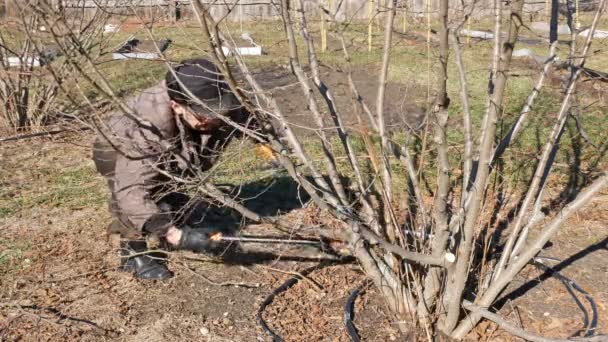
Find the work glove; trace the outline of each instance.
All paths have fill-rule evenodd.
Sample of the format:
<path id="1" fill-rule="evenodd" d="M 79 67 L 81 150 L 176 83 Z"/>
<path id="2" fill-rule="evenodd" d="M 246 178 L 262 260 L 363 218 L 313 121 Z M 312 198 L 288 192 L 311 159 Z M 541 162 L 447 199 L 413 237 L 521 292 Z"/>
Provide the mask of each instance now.
<path id="1" fill-rule="evenodd" d="M 209 239 L 209 236 L 215 232 L 210 229 L 202 228 L 196 229 L 186 226 L 181 227 L 182 235 L 177 249 L 188 250 L 199 253 L 210 251 L 215 245 L 215 243 Z"/>

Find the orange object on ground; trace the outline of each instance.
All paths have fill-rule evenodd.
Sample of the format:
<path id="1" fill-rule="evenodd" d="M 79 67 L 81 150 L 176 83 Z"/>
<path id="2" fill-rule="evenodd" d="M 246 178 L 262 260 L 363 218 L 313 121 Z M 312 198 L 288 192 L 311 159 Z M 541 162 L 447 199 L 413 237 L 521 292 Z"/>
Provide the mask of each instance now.
<path id="1" fill-rule="evenodd" d="M 257 154 L 261 156 L 264 160 L 274 161 L 276 158 L 272 149 L 269 144 L 263 144 L 256 146 L 256 150 Z"/>

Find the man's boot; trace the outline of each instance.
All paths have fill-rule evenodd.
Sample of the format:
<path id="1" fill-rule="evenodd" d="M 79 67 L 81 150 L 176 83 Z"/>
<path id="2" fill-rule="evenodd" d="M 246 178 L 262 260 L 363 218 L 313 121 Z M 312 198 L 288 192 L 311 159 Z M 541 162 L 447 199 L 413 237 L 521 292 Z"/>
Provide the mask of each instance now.
<path id="1" fill-rule="evenodd" d="M 166 255 L 162 253 L 140 254 L 147 251 L 146 241 L 142 240 L 129 240 L 125 241 L 121 241 L 121 264 L 120 269 L 128 272 L 132 272 L 135 277 L 139 279 L 150 280 L 164 280 L 172 277 L 173 273 L 166 267 L 165 263 L 162 259 L 166 257 Z"/>

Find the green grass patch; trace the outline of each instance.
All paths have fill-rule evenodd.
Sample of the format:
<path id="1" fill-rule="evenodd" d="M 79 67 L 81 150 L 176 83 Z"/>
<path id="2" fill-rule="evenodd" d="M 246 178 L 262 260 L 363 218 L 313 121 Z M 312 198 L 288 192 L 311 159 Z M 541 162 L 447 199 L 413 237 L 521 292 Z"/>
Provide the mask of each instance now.
<path id="1" fill-rule="evenodd" d="M 31 261 L 29 259 L 25 258 L 24 254 L 31 249 L 31 245 L 26 242 L 22 240 L 16 241 L 0 238 L 0 272 L 4 273 L 27 267 Z"/>
<path id="2" fill-rule="evenodd" d="M 41 168 L 37 170 L 40 174 L 38 179 L 34 179 L 30 182 L 7 188 L 0 194 L 0 218 L 6 218 L 36 208 L 63 208 L 73 210 L 104 205 L 106 198 L 104 191 L 105 185 L 97 178 L 94 170 L 87 165 L 80 165 L 72 169 Z"/>
<path id="3" fill-rule="evenodd" d="M 106 186 L 96 181 L 93 169 L 81 167 L 73 170 L 50 170 L 48 189 L 38 194 L 28 188 L 17 195 L 0 195 L 0 217 L 11 215 L 23 208 L 38 206 L 76 208 L 91 205 L 100 205 L 104 199 L 100 189 Z M 525 184 L 535 163 L 535 159 L 547 139 L 562 99 L 560 89 L 552 89 L 555 85 L 547 84 L 537 99 L 524 130 L 509 152 L 504 156 L 506 167 L 502 170 L 513 182 Z M 426 92 L 434 93 L 436 76 L 434 70 L 439 60 L 435 48 L 428 54 L 425 42 L 412 43 L 399 35 L 395 35 L 388 81 L 416 86 L 415 94 L 423 96 L 414 101 L 426 108 Z M 487 104 L 488 80 L 492 56 L 492 41 L 472 41 L 463 47 L 463 58 L 466 69 L 475 139 L 479 138 L 480 128 Z M 606 107 L 602 102 L 585 104 L 580 121 L 591 141 L 578 144 L 572 143 L 581 136 L 573 131 L 562 137 L 563 150 L 558 154 L 557 162 L 566 165 L 576 162 L 577 155 L 590 163 L 602 156 L 603 135 L 608 125 L 605 119 Z M 163 62 L 138 60 L 128 61 L 108 61 L 107 55 L 100 66 L 104 76 L 119 96 L 129 96 L 163 79 L 166 68 Z M 214 181 L 221 183 L 242 184 L 269 177 L 268 164 L 255 155 L 253 145 L 234 143 L 229 149 L 218 166 Z M 540 67 L 533 68 L 516 58 L 511 69 L 500 120 L 497 124 L 499 136 L 503 136 L 519 114 L 536 80 Z M 248 33 L 265 48 L 266 56 L 244 58 L 252 69 L 288 63 L 287 43 L 281 21 L 269 21 L 253 24 L 245 23 L 243 31 Z M 351 62 L 355 71 L 362 69 L 376 71 L 381 64 L 383 32 L 375 25 L 372 52 L 367 52 L 367 26 L 360 21 L 349 26 L 345 34 L 351 49 Z M 193 22 L 179 27 L 154 28 L 154 34 L 159 38 L 170 38 L 173 43 L 166 55 L 172 60 L 204 55 L 209 48 L 199 28 Z M 451 54 L 448 69 L 448 90 L 450 98 L 448 136 L 451 166 L 457 168 L 463 158 L 462 104 L 459 97 L 460 87 L 457 70 Z M 345 63 L 339 42 L 330 36 L 328 52 L 320 52 L 319 28 L 316 24 L 310 27 L 310 32 L 315 39 L 319 59 L 322 63 L 335 67 L 343 67 Z M 314 138 L 306 138 L 304 146 L 320 169 L 324 168 L 321 144 Z M 332 148 L 336 155 L 336 162 L 345 175 L 353 176 L 338 139 L 332 138 Z M 353 143 L 366 171 L 372 170 L 361 138 L 353 135 Z M 601 70 L 608 62 L 608 53 L 597 53 L 590 58 L 587 65 Z M 391 160 L 398 187 L 405 188 L 405 171 L 397 160 Z M 424 23 L 408 23 L 408 32 L 424 38 L 426 34 Z M 131 37 L 134 33 L 118 33 L 111 38 L 106 46 L 115 46 Z M 515 49 L 528 48 L 540 55 L 547 54 L 548 46 L 535 46 L 518 43 Z M 471 24 L 471 29 L 492 29 L 492 20 L 476 21 Z M 423 171 L 431 180 L 435 175 L 435 166 L 428 157 Z M 303 41 L 296 29 L 301 63 L 307 64 Z M 237 22 L 226 26 L 235 38 L 242 32 Z M 564 45 L 560 45 L 559 54 L 563 61 L 569 50 Z M 85 85 L 87 94 L 92 97 L 100 95 L 93 89 Z M 137 38 L 146 39 L 148 34 L 143 30 L 135 34 Z M 591 17 L 581 16 L 581 22 L 587 23 Z M 606 29 L 608 21 L 604 20 L 599 27 Z M 524 29 L 521 35 L 530 36 L 530 32 Z M 378 137 L 373 137 L 374 145 L 378 145 Z M 398 131 L 396 139 L 403 139 Z M 432 27 L 437 28 L 437 22 L 433 21 Z"/>

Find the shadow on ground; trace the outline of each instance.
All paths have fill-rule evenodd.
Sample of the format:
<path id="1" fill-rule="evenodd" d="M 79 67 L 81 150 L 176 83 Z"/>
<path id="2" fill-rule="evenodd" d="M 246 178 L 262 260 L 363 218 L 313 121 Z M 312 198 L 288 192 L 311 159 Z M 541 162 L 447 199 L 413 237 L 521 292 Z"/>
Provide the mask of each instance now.
<path id="1" fill-rule="evenodd" d="M 222 184 L 216 186 L 231 197 L 238 201 L 248 209 L 264 217 L 272 217 L 282 215 L 301 208 L 309 201 L 310 197 L 290 176 L 277 176 L 262 179 L 249 183 L 238 185 Z M 232 209 L 213 205 L 206 210 L 204 219 L 205 225 L 214 226 L 225 233 L 236 234 L 244 219 L 239 213 Z"/>
<path id="2" fill-rule="evenodd" d="M 284 175 L 279 175 L 240 185 L 218 185 L 223 191 L 239 201 L 248 209 L 264 217 L 273 217 L 283 215 L 302 208 L 311 198 L 291 177 Z M 335 261 L 336 257 L 322 254 L 317 246 L 288 246 L 279 242 L 268 242 L 263 244 L 230 242 L 216 245 L 211 252 L 213 255 L 220 256 L 222 263 L 234 265 L 245 265 L 260 264 L 279 259 L 285 261 L 304 262 Z M 240 230 L 246 226 L 241 223 L 246 222 L 239 213 L 229 208 L 215 206 L 208 209 L 204 217 L 205 226 L 221 231 L 223 234 L 236 236 L 246 233 Z M 295 238 L 296 236 L 248 227 L 246 235 L 266 238 L 288 237 Z M 277 249 L 281 248 L 281 253 L 271 252 Z"/>
<path id="3" fill-rule="evenodd" d="M 591 245 L 584 249 L 583 249 L 558 263 L 554 266 L 552 266 L 550 271 L 546 271 L 538 277 L 527 282 L 521 286 L 505 295 L 495 304 L 495 307 L 502 307 L 509 301 L 514 300 L 523 296 L 529 291 L 548 279 L 551 278 L 554 272 L 560 272 L 577 261 L 582 259 L 597 251 L 604 250 L 608 250 L 608 237 L 600 241 Z"/>

